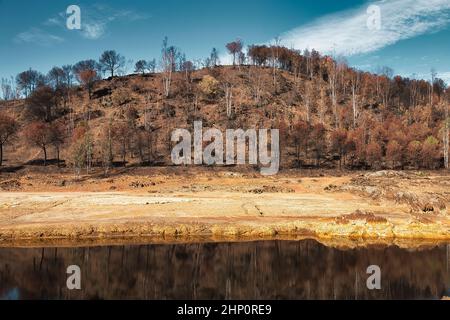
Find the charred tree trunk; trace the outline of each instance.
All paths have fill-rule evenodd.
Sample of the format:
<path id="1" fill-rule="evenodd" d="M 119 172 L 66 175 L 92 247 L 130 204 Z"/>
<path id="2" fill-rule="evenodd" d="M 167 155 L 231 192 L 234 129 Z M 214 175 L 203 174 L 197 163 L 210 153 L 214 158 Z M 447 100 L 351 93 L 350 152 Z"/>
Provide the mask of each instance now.
<path id="1" fill-rule="evenodd" d="M 41 147 L 43 148 L 44 158 L 44 166 L 46 166 L 47 160 L 47 151 L 46 146 Z"/>

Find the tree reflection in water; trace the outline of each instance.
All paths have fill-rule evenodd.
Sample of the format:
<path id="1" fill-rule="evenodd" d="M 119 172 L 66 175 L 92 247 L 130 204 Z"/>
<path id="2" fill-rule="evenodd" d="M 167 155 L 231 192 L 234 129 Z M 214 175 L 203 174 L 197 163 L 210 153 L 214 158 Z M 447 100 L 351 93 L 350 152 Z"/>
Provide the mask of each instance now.
<path id="1" fill-rule="evenodd" d="M 71 248 L 16 249 L 10 248 L 0 249 L 0 298 L 19 299 L 416 299 L 420 298 L 439 299 L 449 294 L 450 281 L 449 270 L 449 248 L 445 245 L 423 250 L 407 250 L 396 247 L 376 247 L 342 250 L 326 247 L 312 240 L 299 241 L 274 241 L 235 243 L 214 243 Z M 82 276 L 82 291 L 69 291 L 66 287 L 66 268 L 73 264 L 81 266 Z M 366 270 L 369 265 L 379 265 L 382 272 L 382 290 L 367 290 L 366 285 Z"/>

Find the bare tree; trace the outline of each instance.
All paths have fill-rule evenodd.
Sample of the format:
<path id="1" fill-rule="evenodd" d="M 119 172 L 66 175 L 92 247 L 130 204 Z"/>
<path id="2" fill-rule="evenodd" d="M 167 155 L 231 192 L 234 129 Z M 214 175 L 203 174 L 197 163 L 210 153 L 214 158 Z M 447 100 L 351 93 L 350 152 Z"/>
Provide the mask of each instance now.
<path id="1" fill-rule="evenodd" d="M 26 100 L 26 116 L 34 120 L 42 120 L 48 122 L 52 120 L 55 115 L 56 103 L 56 98 L 55 91 L 52 87 L 48 86 L 42 86 L 35 90 Z"/>
<path id="2" fill-rule="evenodd" d="M 124 57 L 113 50 L 108 50 L 104 52 L 103 53 L 99 59 L 99 63 L 103 71 L 106 71 L 110 73 L 111 77 L 114 77 L 114 73 L 124 66 L 125 64 L 125 59 Z"/>
<path id="3" fill-rule="evenodd" d="M 73 66 L 72 69 L 73 73 L 76 77 L 83 71 L 89 70 L 96 71 L 97 74 L 100 74 L 101 70 L 101 68 L 97 62 L 94 60 L 90 59 L 88 60 L 84 60 L 80 61 Z"/>
<path id="4" fill-rule="evenodd" d="M 182 67 L 181 65 L 181 70 L 184 74 L 184 79 L 186 82 L 186 86 L 187 84 L 189 90 L 193 80 L 192 78 L 192 74 L 195 70 L 194 64 L 192 61 L 186 60 L 185 62 L 184 60 Z"/>
<path id="5" fill-rule="evenodd" d="M 18 130 L 19 126 L 16 120 L 13 118 L 5 114 L 1 113 L 0 114 L 0 166 L 2 165 L 3 161 L 3 154 L 4 146 L 10 142 L 13 137 L 14 137 Z"/>
<path id="6" fill-rule="evenodd" d="M 382 96 L 383 105 L 387 108 L 389 107 L 389 104 L 391 96 L 391 80 L 393 76 L 394 72 L 390 67 L 384 66 L 379 69 L 378 73 L 381 78 L 377 76 L 377 85 Z"/>
<path id="7" fill-rule="evenodd" d="M 100 142 L 100 147 L 101 161 L 105 176 L 113 165 L 114 155 L 113 155 L 112 122 L 113 122 L 111 118 L 109 118 L 107 123 L 103 126 L 102 131 L 103 131 L 102 138 Z"/>
<path id="8" fill-rule="evenodd" d="M 30 69 L 29 70 L 19 73 L 16 78 L 16 83 L 18 87 L 18 88 L 24 95 L 26 98 L 30 94 L 38 87 L 45 84 L 45 79 L 44 75 L 43 75 L 37 71 Z"/>
<path id="9" fill-rule="evenodd" d="M 223 84 L 225 95 L 225 101 L 227 118 L 230 119 L 231 119 L 232 115 L 232 104 L 233 106 L 232 99 L 233 98 L 232 91 L 233 87 L 231 83 L 227 81 Z"/>
<path id="10" fill-rule="evenodd" d="M 68 88 L 69 88 L 73 85 L 72 84 L 74 77 L 73 70 L 73 66 L 71 65 L 64 65 L 63 64 L 62 69 L 64 73 L 64 85 Z"/>
<path id="11" fill-rule="evenodd" d="M 210 55 L 210 63 L 212 67 L 216 67 L 220 62 L 219 61 L 219 57 L 218 50 L 215 48 L 213 48 Z"/>
<path id="12" fill-rule="evenodd" d="M 436 71 L 433 67 L 430 72 L 431 74 L 431 81 L 429 89 L 429 100 L 430 106 L 433 106 L 434 87 L 435 81 L 436 83 L 437 73 Z"/>
<path id="13" fill-rule="evenodd" d="M 143 60 L 138 60 L 135 65 L 135 69 L 134 72 L 139 73 L 141 73 L 143 76 L 145 73 L 148 69 L 147 61 Z"/>
<path id="14" fill-rule="evenodd" d="M 50 124 L 50 136 L 51 134 L 50 143 L 55 149 L 56 153 L 56 157 L 58 168 L 60 164 L 60 150 L 65 141 L 65 132 L 66 132 L 64 123 L 60 121 L 56 121 Z"/>
<path id="15" fill-rule="evenodd" d="M 337 83 L 339 74 L 339 70 L 337 64 L 334 60 L 330 58 L 328 61 L 328 74 L 329 80 L 328 78 L 330 92 L 331 96 L 332 105 L 333 113 L 335 117 L 335 127 L 339 129 L 339 116 L 337 108 Z"/>
<path id="16" fill-rule="evenodd" d="M 313 76 L 313 61 L 311 53 L 308 49 L 305 49 L 304 54 L 304 56 L 306 60 L 306 73 L 310 80 L 312 80 Z"/>
<path id="17" fill-rule="evenodd" d="M 240 57 L 239 56 L 239 53 L 241 53 L 243 48 L 243 44 L 242 40 L 238 39 L 234 41 L 227 44 L 226 47 L 229 52 L 233 57 L 233 66 L 237 65 L 236 64 L 236 58 Z"/>
<path id="18" fill-rule="evenodd" d="M 163 41 L 162 50 L 162 60 L 161 60 L 163 79 L 163 83 L 164 95 L 166 98 L 169 97 L 172 80 L 172 76 L 176 69 L 176 63 L 178 58 L 180 54 L 177 48 L 168 45 L 168 39 L 166 36 Z"/>
<path id="19" fill-rule="evenodd" d="M 449 169 L 449 144 L 450 136 L 449 138 L 450 130 L 450 124 L 449 105 L 449 101 L 445 101 L 445 112 L 444 127 L 443 134 L 444 138 L 443 138 L 444 158 L 444 164 L 446 169 Z"/>
<path id="20" fill-rule="evenodd" d="M 94 85 L 95 82 L 98 78 L 97 72 L 94 70 L 82 70 L 77 74 L 77 78 L 80 83 L 85 86 L 88 91 L 89 98 L 90 100 L 92 96 L 92 92 Z"/>
<path id="21" fill-rule="evenodd" d="M 63 69 L 59 67 L 54 67 L 48 72 L 47 76 L 48 82 L 54 89 L 58 89 L 63 85 L 65 78 L 65 73 Z"/>
<path id="22" fill-rule="evenodd" d="M 350 80 L 352 93 L 352 100 L 353 120 L 353 128 L 356 128 L 357 125 L 358 109 L 357 101 L 359 93 L 360 88 L 361 78 L 360 72 L 356 70 L 351 72 Z"/>
<path id="23" fill-rule="evenodd" d="M 50 124 L 41 121 L 37 121 L 32 123 L 27 126 L 25 132 L 25 136 L 27 140 L 30 145 L 36 146 L 42 149 L 44 156 L 44 166 L 46 166 L 47 160 L 47 150 L 48 146 L 52 143 L 53 135 Z"/>
<path id="24" fill-rule="evenodd" d="M 306 120 L 309 124 L 311 120 L 311 105 L 313 98 L 313 86 L 312 81 L 306 81 L 305 86 L 305 90 L 304 99 L 306 110 Z"/>
<path id="25" fill-rule="evenodd" d="M 325 123 L 325 115 L 327 111 L 326 91 L 324 87 L 322 86 L 320 89 L 320 97 L 318 105 L 318 112 L 319 116 L 320 124 L 324 125 Z"/>
<path id="26" fill-rule="evenodd" d="M 252 66 L 249 70 L 249 77 L 251 85 L 254 101 L 256 105 L 260 104 L 263 91 L 263 79 L 262 70 L 260 67 L 256 66 Z"/>
<path id="27" fill-rule="evenodd" d="M 126 164 L 126 156 L 128 151 L 130 147 L 130 140 L 132 133 L 132 129 L 130 126 L 129 122 L 125 121 L 120 121 L 122 122 L 118 122 L 113 125 L 112 134 L 113 141 L 117 143 L 121 157 L 122 157 L 122 164 L 125 168 Z"/>
<path id="28" fill-rule="evenodd" d="M 410 86 L 410 103 L 413 109 L 415 109 L 416 108 L 419 90 L 419 86 L 418 82 L 416 78 L 416 74 L 413 74 L 411 78 L 412 78 Z"/>
<path id="29" fill-rule="evenodd" d="M 271 46 L 271 59 L 272 63 L 273 79 L 273 83 L 275 90 L 276 91 L 277 91 L 277 87 L 276 78 L 278 65 L 279 59 L 279 54 L 281 38 L 277 37 L 276 36 L 274 45 Z"/>
<path id="30" fill-rule="evenodd" d="M 147 62 L 148 68 L 150 73 L 155 73 L 156 69 L 156 59 L 152 59 Z"/>
<path id="31" fill-rule="evenodd" d="M 10 100 L 14 98 L 13 86 L 10 80 L 6 78 L 2 78 L 1 80 L 1 84 L 2 96 L 4 100 Z"/>

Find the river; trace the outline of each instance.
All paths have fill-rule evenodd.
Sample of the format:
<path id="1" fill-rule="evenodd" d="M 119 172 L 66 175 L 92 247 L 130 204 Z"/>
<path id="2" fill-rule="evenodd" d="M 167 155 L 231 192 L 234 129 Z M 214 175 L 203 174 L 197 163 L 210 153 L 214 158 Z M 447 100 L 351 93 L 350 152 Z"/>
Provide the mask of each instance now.
<path id="1" fill-rule="evenodd" d="M 393 246 L 374 246 L 346 250 L 327 247 L 313 240 L 296 241 L 271 241 L 224 243 L 164 244 L 63 248 L 0 248 L 0 299 L 346 299 L 440 299 L 444 296 L 450 296 L 449 246 L 443 245 L 417 250 L 408 250 Z M 69 290 L 66 285 L 68 275 L 66 271 L 69 265 L 80 266 L 81 290 Z M 381 273 L 381 289 L 369 290 L 366 283 L 368 277 L 367 268 L 372 265 L 380 266 Z"/>

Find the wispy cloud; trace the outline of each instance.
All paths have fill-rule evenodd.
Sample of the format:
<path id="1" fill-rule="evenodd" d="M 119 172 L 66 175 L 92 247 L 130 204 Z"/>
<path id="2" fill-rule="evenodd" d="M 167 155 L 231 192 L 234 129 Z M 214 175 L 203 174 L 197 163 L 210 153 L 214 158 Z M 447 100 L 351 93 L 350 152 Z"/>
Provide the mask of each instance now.
<path id="1" fill-rule="evenodd" d="M 91 40 L 96 40 L 102 38 L 107 32 L 109 26 L 115 22 L 132 22 L 147 19 L 151 16 L 139 13 L 132 10 L 118 10 L 106 5 L 95 4 L 91 6 L 81 8 L 81 28 L 80 33 L 83 38 Z M 59 43 L 64 41 L 64 37 L 54 34 L 55 28 L 66 30 L 66 12 L 61 12 L 45 20 L 39 27 L 33 27 L 28 30 L 18 34 L 14 40 L 17 43 L 33 43 L 44 46 Z"/>
<path id="2" fill-rule="evenodd" d="M 32 43 L 37 44 L 43 46 L 49 46 L 56 43 L 60 43 L 64 41 L 63 38 L 50 33 L 48 33 L 38 28 L 32 28 L 27 31 L 20 33 L 15 37 L 14 41 L 17 43 Z"/>
<path id="3" fill-rule="evenodd" d="M 94 40 L 98 39 L 105 35 L 110 24 L 117 21 L 122 22 L 131 22 L 148 19 L 148 15 L 138 13 L 131 10 L 117 10 L 105 5 L 95 5 L 82 11 L 82 26 L 81 33 L 84 38 Z"/>
<path id="4" fill-rule="evenodd" d="M 429 33 L 438 31 L 446 27 L 450 22 L 450 0 L 393 0 L 372 2 L 363 7 L 334 14 L 323 17 L 310 24 L 296 28 L 281 35 L 281 40 L 284 45 L 298 49 L 315 49 L 319 52 L 347 56 L 372 52 L 406 39 Z M 368 16 L 367 9 L 370 4 L 378 5 L 381 10 L 381 30 L 370 30 L 367 25 Z"/>

